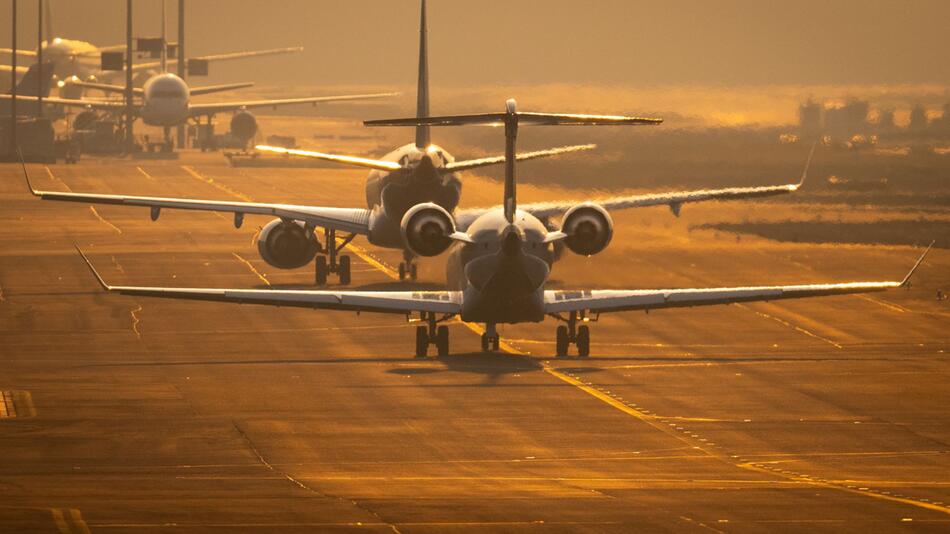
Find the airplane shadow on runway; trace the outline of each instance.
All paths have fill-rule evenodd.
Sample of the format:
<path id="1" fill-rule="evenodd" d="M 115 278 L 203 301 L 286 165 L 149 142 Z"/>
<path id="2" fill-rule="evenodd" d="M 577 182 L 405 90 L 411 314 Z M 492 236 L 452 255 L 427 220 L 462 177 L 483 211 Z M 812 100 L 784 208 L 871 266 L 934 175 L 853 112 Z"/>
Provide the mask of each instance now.
<path id="1" fill-rule="evenodd" d="M 418 360 L 419 366 L 405 366 L 393 368 L 385 372 L 392 374 L 412 376 L 448 372 L 469 373 L 485 375 L 486 379 L 480 386 L 493 386 L 505 375 L 540 371 L 542 367 L 537 361 L 529 357 L 502 353 L 492 353 L 470 352 L 437 357 L 427 360 Z M 426 363 L 442 363 L 444 367 L 435 367 Z"/>

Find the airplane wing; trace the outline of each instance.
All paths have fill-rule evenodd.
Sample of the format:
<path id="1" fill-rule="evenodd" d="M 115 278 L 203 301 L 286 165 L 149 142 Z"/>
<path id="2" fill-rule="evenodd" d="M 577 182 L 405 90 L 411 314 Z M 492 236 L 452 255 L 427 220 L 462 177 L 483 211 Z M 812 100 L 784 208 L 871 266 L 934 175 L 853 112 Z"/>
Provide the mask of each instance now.
<path id="1" fill-rule="evenodd" d="M 827 284 L 679 289 L 644 290 L 595 290 L 581 291 L 547 290 L 544 296 L 546 313 L 555 313 L 587 311 L 597 313 L 699 306 L 745 302 L 766 301 L 823 296 L 876 292 L 906 286 L 914 273 L 932 247 L 932 242 L 901 281 L 855 282 Z"/>
<path id="2" fill-rule="evenodd" d="M 772 186 L 740 187 L 625 196 L 588 200 L 578 200 L 536 203 L 519 205 L 518 209 L 528 212 L 540 219 L 558 217 L 572 207 L 582 202 L 591 202 L 599 205 L 609 211 L 615 210 L 662 205 L 667 205 L 678 216 L 682 205 L 686 203 L 714 200 L 729 200 L 773 196 L 798 191 L 804 183 L 816 145 L 813 145 L 800 180 L 796 183 Z M 474 208 L 458 211 L 456 215 L 456 223 L 459 229 L 464 231 L 477 217 L 494 208 Z"/>
<path id="3" fill-rule="evenodd" d="M 461 291 L 355 291 L 244 289 L 148 287 L 136 286 L 115 286 L 107 284 L 77 245 L 76 249 L 103 289 L 107 291 L 128 295 L 173 299 L 196 300 L 318 309 L 361 312 L 408 314 L 416 312 L 427 312 L 445 314 L 458 314 L 461 310 Z"/>
<path id="4" fill-rule="evenodd" d="M 0 64 L 0 72 L 8 73 L 13 70 L 11 65 Z M 16 72 L 20 74 L 28 72 L 29 67 L 25 66 L 18 65 L 16 68 Z"/>
<path id="5" fill-rule="evenodd" d="M 270 55 L 274 55 L 298 52 L 302 51 L 304 47 L 285 47 L 263 50 L 238 52 L 200 56 L 188 59 L 212 62 L 225 61 Z M 133 71 L 155 69 L 161 68 L 160 60 L 155 62 L 139 63 L 133 65 Z M 177 59 L 170 58 L 166 61 L 169 65 L 173 65 L 177 64 Z"/>
<path id="6" fill-rule="evenodd" d="M 37 55 L 36 51 L 34 50 L 25 49 L 17 48 L 17 55 L 27 57 L 36 57 Z M 0 48 L 0 53 L 5 54 L 12 54 L 13 50 L 12 48 Z"/>
<path id="7" fill-rule="evenodd" d="M 193 103 L 188 106 L 192 117 L 203 116 L 235 111 L 241 109 L 245 109 L 265 107 L 275 107 L 296 104 L 302 104 L 309 103 L 313 104 L 331 102 L 380 98 L 394 96 L 399 93 L 377 93 L 373 94 L 365 94 L 321 97 L 311 97 L 269 100 L 259 100 L 219 103 Z"/>
<path id="8" fill-rule="evenodd" d="M 125 94 L 125 87 L 121 85 L 110 84 L 95 82 L 90 82 L 75 80 L 67 82 L 67 85 L 77 86 L 80 87 L 94 89 L 106 92 Z M 133 87 L 133 93 L 136 95 L 144 95 L 144 89 L 139 87 Z"/>
<path id="9" fill-rule="evenodd" d="M 596 148 L 596 144 L 586 144 L 584 145 L 574 145 L 517 154 L 516 161 L 522 161 L 539 158 L 555 156 L 568 153 L 589 150 Z M 495 156 L 477 159 L 458 161 L 447 163 L 443 168 L 445 172 L 455 172 L 468 170 L 491 165 L 501 164 L 505 162 L 505 156 Z"/>
<path id="10" fill-rule="evenodd" d="M 45 200 L 50 200 L 96 204 L 106 204 L 147 207 L 151 209 L 152 220 L 158 219 L 161 208 L 234 213 L 236 227 L 242 223 L 244 214 L 266 215 L 308 223 L 316 227 L 331 228 L 355 234 L 367 234 L 369 230 L 368 221 L 370 212 L 365 209 L 322 207 L 281 204 L 153 197 L 40 191 L 33 189 L 24 165 L 27 183 L 32 194 Z"/>
<path id="11" fill-rule="evenodd" d="M 218 85 L 206 86 L 191 88 L 189 91 L 190 96 L 195 96 L 245 88 L 253 86 L 254 82 L 241 82 L 239 83 L 224 84 Z"/>
<path id="12" fill-rule="evenodd" d="M 125 109 L 125 101 L 115 100 L 69 99 L 54 97 L 45 97 L 42 99 L 44 104 L 56 104 L 69 107 L 88 108 L 106 111 L 120 111 Z M 17 101 L 35 102 L 39 99 L 35 96 L 17 95 Z M 12 100 L 12 96 L 8 94 L 0 94 L 0 100 Z"/>
<path id="13" fill-rule="evenodd" d="M 288 155 L 334 162 L 368 168 L 387 171 L 394 171 L 403 168 L 400 164 L 392 161 L 380 160 L 351 156 L 329 154 L 319 152 L 264 145 L 256 145 L 255 149 L 266 152 Z"/>

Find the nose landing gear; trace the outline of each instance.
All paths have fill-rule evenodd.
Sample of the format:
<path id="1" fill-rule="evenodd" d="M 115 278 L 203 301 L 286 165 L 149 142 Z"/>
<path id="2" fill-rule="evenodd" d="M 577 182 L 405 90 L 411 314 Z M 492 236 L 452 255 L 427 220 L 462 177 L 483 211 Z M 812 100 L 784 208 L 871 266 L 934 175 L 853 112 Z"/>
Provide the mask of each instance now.
<path id="1" fill-rule="evenodd" d="M 557 327 L 556 334 L 556 354 L 559 358 L 567 356 L 569 347 L 572 343 L 576 345 L 579 357 L 585 358 L 589 356 L 590 352 L 590 333 L 588 325 L 584 324 L 577 326 L 578 316 L 578 311 L 570 312 L 569 318 L 565 319 L 559 315 L 555 316 L 557 319 L 565 321 L 568 325 L 561 325 Z"/>
<path id="2" fill-rule="evenodd" d="M 413 257 L 412 253 L 407 250 L 403 252 L 404 261 L 400 262 L 398 269 L 399 277 L 400 281 L 404 281 L 407 277 L 413 281 L 417 279 L 417 265 L 412 261 Z"/>
<path id="3" fill-rule="evenodd" d="M 324 229 L 325 243 L 323 250 L 326 254 L 318 254 L 315 259 L 315 284 L 319 286 L 326 285 L 329 274 L 337 274 L 341 285 L 348 285 L 351 281 L 351 263 L 349 255 L 337 255 L 342 249 L 354 239 L 355 234 L 349 234 L 338 246 L 336 242 L 335 229 Z"/>
<path id="4" fill-rule="evenodd" d="M 493 323 L 486 323 L 486 331 L 481 336 L 481 350 L 484 352 L 498 352 L 500 345 L 500 337 L 496 330 L 496 325 Z"/>

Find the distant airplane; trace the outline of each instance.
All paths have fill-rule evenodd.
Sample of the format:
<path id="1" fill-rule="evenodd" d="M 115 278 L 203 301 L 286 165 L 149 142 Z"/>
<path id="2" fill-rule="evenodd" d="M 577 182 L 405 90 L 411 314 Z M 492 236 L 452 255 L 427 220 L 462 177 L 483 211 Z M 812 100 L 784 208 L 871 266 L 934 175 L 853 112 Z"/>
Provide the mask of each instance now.
<path id="1" fill-rule="evenodd" d="M 409 208 L 424 202 L 433 202 L 452 213 L 459 203 L 462 185 L 458 172 L 504 163 L 504 157 L 491 157 L 459 162 L 445 149 L 431 142 L 429 125 L 417 125 L 414 142 L 401 146 L 379 159 L 373 159 L 259 145 L 258 150 L 298 157 L 324 160 L 371 169 L 365 187 L 370 224 L 367 234 L 371 243 L 383 247 L 403 250 L 403 259 L 398 268 L 400 279 L 417 279 L 417 267 L 413 261 L 415 254 L 402 240 L 401 223 Z M 421 5 L 419 50 L 417 84 L 417 118 L 429 116 L 429 91 L 426 0 L 422 0 Z M 322 256 L 317 258 L 315 279 L 322 286 L 329 272 L 338 274 L 341 282 L 346 284 L 349 279 L 349 259 L 345 256 L 341 257 L 342 265 L 338 265 L 336 255 L 343 247 L 327 246 L 329 264 Z M 519 161 L 547 157 L 596 148 L 591 143 L 523 153 L 516 156 Z M 331 224 L 325 228 L 326 243 L 335 243 L 335 229 Z M 264 232 L 287 233 L 276 226 L 268 226 Z M 309 245 L 301 240 L 297 246 L 302 250 L 308 249 Z M 272 262 L 274 267 L 287 268 Z M 648 125 L 661 121 L 644 122 Z"/>
<path id="2" fill-rule="evenodd" d="M 17 84 L 17 95 L 36 96 L 42 94 L 44 98 L 48 96 L 50 91 L 52 77 L 51 64 L 45 62 L 42 68 L 42 80 L 41 75 L 40 64 L 31 65 Z M 17 115 L 35 115 L 36 111 L 36 105 L 22 105 L 17 110 Z M 0 115 L 9 115 L 11 110 L 10 100 L 0 102 Z"/>
<path id="3" fill-rule="evenodd" d="M 263 290 L 112 286 L 105 281 L 78 247 L 77 249 L 103 289 L 127 295 L 364 312 L 394 313 L 408 316 L 417 312 L 427 324 L 416 329 L 416 357 L 426 357 L 429 345 L 436 345 L 439 356 L 449 355 L 449 332 L 444 322 L 457 316 L 463 321 L 486 324 L 481 344 L 483 351 L 498 351 L 500 340 L 495 325 L 543 321 L 546 315 L 567 323 L 556 328 L 556 354 L 566 357 L 570 343 L 575 345 L 581 358 L 590 354 L 590 331 L 585 319 L 609 312 L 671 308 L 873 292 L 905 286 L 934 243 L 923 253 L 902 281 L 857 282 L 824 284 L 674 289 L 592 290 L 544 290 L 550 271 L 548 257 L 552 243 L 562 240 L 579 247 L 602 243 L 605 237 L 584 224 L 572 224 L 570 215 L 561 230 L 551 231 L 531 212 L 517 208 L 515 165 L 512 157 L 506 166 L 503 206 L 483 212 L 465 231 L 459 230 L 441 207 L 433 204 L 419 206 L 415 214 L 422 219 L 417 246 L 439 248 L 452 241 L 461 249 L 462 265 L 456 265 L 465 286 L 447 291 L 328 291 L 271 289 Z M 504 123 L 507 155 L 514 154 L 519 123 L 551 125 L 590 124 L 602 120 L 593 116 L 517 112 L 515 100 L 509 100 L 503 113 L 372 121 L 377 125 L 431 124 L 452 125 Z M 580 203 L 574 214 L 595 206 Z"/>
<path id="4" fill-rule="evenodd" d="M 118 81 L 124 77 L 124 71 L 101 71 L 101 56 L 103 52 L 126 52 L 126 44 L 117 44 L 98 47 L 90 42 L 53 36 L 54 31 L 49 0 L 44 0 L 44 26 L 45 40 L 41 42 L 44 63 L 48 61 L 52 63 L 53 80 L 63 89 L 67 81 Z M 211 62 L 215 62 L 297 52 L 303 51 L 303 47 L 284 47 L 264 50 L 238 52 L 200 56 L 190 59 Z M 135 85 L 140 86 L 161 67 L 161 61 L 135 62 L 132 68 L 139 82 Z M 17 55 L 35 60 L 38 56 L 38 50 L 17 48 Z M 79 98 L 82 91 L 63 95 L 68 98 Z M 12 48 L 0 48 L 1 54 L 12 54 Z M 178 59 L 169 59 L 168 64 L 177 64 Z M 0 65 L 0 70 L 10 69 L 8 65 Z"/>
<path id="5" fill-rule="evenodd" d="M 283 106 L 295 104 L 316 103 L 378 98 L 392 96 L 397 93 L 383 93 L 263 100 L 256 100 L 216 103 L 192 103 L 189 97 L 249 87 L 252 83 L 240 83 L 191 88 L 183 79 L 167 71 L 167 49 L 165 45 L 165 22 L 163 13 L 162 28 L 162 47 L 159 65 L 162 72 L 149 78 L 142 88 L 133 88 L 133 93 L 141 99 L 133 105 L 134 113 L 148 125 L 165 127 L 165 135 L 167 143 L 170 127 L 184 124 L 191 119 L 198 121 L 202 117 L 206 117 L 209 123 L 216 113 L 234 112 L 245 115 L 256 124 L 256 120 L 247 110 L 254 108 Z M 50 97 L 43 100 L 51 104 L 119 113 L 127 109 L 124 100 L 112 100 Z M 74 85 L 116 93 L 125 93 L 126 87 L 119 85 L 77 81 Z M 35 101 L 36 97 L 18 96 L 18 100 Z M 12 99 L 10 95 L 0 95 L 0 99 Z"/>

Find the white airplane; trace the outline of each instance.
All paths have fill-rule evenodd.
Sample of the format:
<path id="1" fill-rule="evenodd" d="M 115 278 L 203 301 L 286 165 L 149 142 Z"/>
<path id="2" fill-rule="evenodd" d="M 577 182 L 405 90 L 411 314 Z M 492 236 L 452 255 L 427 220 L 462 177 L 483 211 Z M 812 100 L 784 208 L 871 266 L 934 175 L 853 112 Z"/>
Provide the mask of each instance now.
<path id="1" fill-rule="evenodd" d="M 567 323 L 556 328 L 556 354 L 566 357 L 570 343 L 576 345 L 579 357 L 590 355 L 590 330 L 584 319 L 604 313 L 787 299 L 882 291 L 905 286 L 933 244 L 923 253 L 903 280 L 820 284 L 697 288 L 692 289 L 546 290 L 544 286 L 550 274 L 551 244 L 561 241 L 592 239 L 598 243 L 608 240 L 603 227 L 593 234 L 572 223 L 569 213 L 561 230 L 551 231 L 526 207 L 517 206 L 514 160 L 506 164 L 504 206 L 485 211 L 464 230 L 439 206 L 431 203 L 418 205 L 412 212 L 425 221 L 412 246 L 439 247 L 445 240 L 456 244 L 462 263 L 448 267 L 460 271 L 455 277 L 463 282 L 458 288 L 442 291 L 379 291 L 250 289 L 113 286 L 105 281 L 82 251 L 76 248 L 104 290 L 134 296 L 300 307 L 355 312 L 373 312 L 406 315 L 418 314 L 427 325 L 416 329 L 416 357 L 426 357 L 429 345 L 436 345 L 439 356 L 449 355 L 449 331 L 444 322 L 457 316 L 463 321 L 486 324 L 481 349 L 497 351 L 501 342 L 495 325 L 542 321 L 549 316 Z M 588 124 L 599 119 L 589 116 L 517 112 L 514 100 L 509 100 L 503 113 L 377 121 L 377 125 L 431 124 L 456 125 L 501 122 L 505 125 L 507 154 L 514 154 L 518 124 Z M 578 213 L 597 205 L 579 202 L 570 213 Z M 596 212 L 607 212 L 601 207 Z"/>

